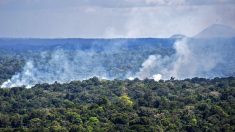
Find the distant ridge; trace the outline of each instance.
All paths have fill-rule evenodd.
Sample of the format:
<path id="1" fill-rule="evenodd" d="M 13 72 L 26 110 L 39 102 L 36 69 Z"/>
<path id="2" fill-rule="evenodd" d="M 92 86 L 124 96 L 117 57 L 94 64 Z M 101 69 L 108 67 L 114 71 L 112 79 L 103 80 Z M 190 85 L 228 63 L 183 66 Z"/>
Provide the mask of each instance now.
<path id="1" fill-rule="evenodd" d="M 234 29 L 231 27 L 224 25 L 218 24 L 214 24 L 210 26 L 205 29 L 196 35 L 195 38 L 228 38 L 235 37 L 235 29 Z"/>
<path id="2" fill-rule="evenodd" d="M 188 37 L 187 36 L 180 34 L 177 34 L 173 35 L 169 38 L 173 38 L 180 39 Z"/>

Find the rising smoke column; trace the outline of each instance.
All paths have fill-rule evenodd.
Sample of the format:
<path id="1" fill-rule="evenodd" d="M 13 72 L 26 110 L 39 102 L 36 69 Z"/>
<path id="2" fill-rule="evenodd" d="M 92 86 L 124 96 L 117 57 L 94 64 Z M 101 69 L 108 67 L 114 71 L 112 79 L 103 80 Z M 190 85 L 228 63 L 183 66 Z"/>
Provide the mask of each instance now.
<path id="1" fill-rule="evenodd" d="M 175 42 L 174 46 L 175 54 L 168 56 L 155 55 L 151 55 L 147 58 L 140 69 L 134 77 L 141 78 L 139 79 L 151 78 L 156 80 L 163 79 L 169 79 L 172 77 L 179 79 L 191 78 L 196 77 L 211 78 L 216 77 L 233 76 L 235 69 L 235 55 L 233 52 L 235 51 L 235 47 L 232 43 L 228 43 L 224 40 L 220 41 L 216 39 L 200 40 L 196 40 L 184 38 Z M 157 75 L 159 78 L 155 79 Z"/>

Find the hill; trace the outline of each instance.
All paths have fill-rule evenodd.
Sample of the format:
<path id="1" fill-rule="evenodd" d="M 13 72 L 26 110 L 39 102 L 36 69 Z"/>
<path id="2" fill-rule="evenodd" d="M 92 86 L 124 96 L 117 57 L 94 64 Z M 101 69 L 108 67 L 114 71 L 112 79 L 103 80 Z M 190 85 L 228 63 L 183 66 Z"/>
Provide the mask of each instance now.
<path id="1" fill-rule="evenodd" d="M 234 29 L 231 27 L 223 25 L 217 24 L 213 24 L 215 25 L 212 25 L 208 27 L 196 35 L 195 34 L 195 38 L 230 38 L 235 37 L 235 29 Z"/>

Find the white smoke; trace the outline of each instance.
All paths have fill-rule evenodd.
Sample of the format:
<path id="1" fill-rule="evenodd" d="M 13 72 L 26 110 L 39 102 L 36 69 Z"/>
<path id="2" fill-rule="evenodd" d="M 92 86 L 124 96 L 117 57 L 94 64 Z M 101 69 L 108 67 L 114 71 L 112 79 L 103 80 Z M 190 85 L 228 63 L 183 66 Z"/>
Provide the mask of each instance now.
<path id="1" fill-rule="evenodd" d="M 213 43 L 209 43 L 210 40 L 204 42 L 204 41 L 199 42 L 191 41 L 185 38 L 178 41 L 174 44 L 175 54 L 168 56 L 154 55 L 150 55 L 146 61 L 142 65 L 138 73 L 134 76 L 141 79 L 150 78 L 157 80 L 164 79 L 169 79 L 174 76 L 177 79 L 181 79 L 197 77 L 211 78 L 215 77 L 228 76 L 235 71 L 235 66 L 234 68 L 235 60 L 235 56 L 233 52 L 235 51 L 234 47 L 229 44 L 224 44 L 219 42 L 213 41 Z"/>
<path id="2" fill-rule="evenodd" d="M 137 72 L 137 77 L 140 79 L 144 79 L 150 77 L 153 72 L 152 71 L 157 64 L 156 65 L 158 57 L 159 56 L 150 55 L 146 61 L 144 63 L 143 61 L 142 67 L 138 73 Z"/>
<path id="3" fill-rule="evenodd" d="M 153 79 L 156 81 L 157 81 L 161 80 L 162 76 L 161 74 L 155 74 L 157 75 L 153 75 Z"/>
<path id="4" fill-rule="evenodd" d="M 120 77 L 119 79 L 127 79 L 133 80 L 134 78 L 138 78 L 142 80 L 146 78 L 153 79 L 156 81 L 169 79 L 173 77 L 177 79 L 181 79 L 197 77 L 209 78 L 226 76 L 235 75 L 235 53 L 234 55 L 235 47 L 232 42 L 224 43 L 226 41 L 210 40 L 197 40 L 184 38 L 175 42 L 173 46 L 175 53 L 168 56 L 164 56 L 157 54 L 150 55 L 142 64 L 138 72 L 138 66 L 135 66 L 142 62 L 143 58 L 140 53 L 135 54 L 133 55 L 125 56 L 126 54 L 121 51 L 119 46 L 106 47 L 105 52 L 99 52 L 91 50 L 67 50 L 59 49 L 51 51 L 44 51 L 39 56 L 33 57 L 27 61 L 22 71 L 18 73 L 1 85 L 2 88 L 25 86 L 29 88 L 37 84 L 47 83 L 51 84 L 57 81 L 61 83 L 69 82 L 75 80 L 81 80 L 88 79 L 95 76 L 100 78 L 113 79 Z M 131 68 L 124 69 L 123 66 L 127 66 Z M 112 57 L 112 55 L 117 57 Z"/>
<path id="5" fill-rule="evenodd" d="M 102 62 L 102 58 L 96 57 L 96 53 L 91 51 L 87 52 L 79 50 L 72 53 L 69 51 L 59 49 L 52 52 L 53 53 L 47 52 L 42 52 L 39 57 L 40 58 L 35 60 L 31 60 L 27 61 L 22 71 L 22 72 L 19 73 L 15 75 L 10 79 L 5 82 L 0 87 L 5 88 L 21 86 L 26 86 L 26 88 L 30 88 L 36 84 L 49 83 L 49 84 L 53 83 L 57 81 L 61 83 L 69 82 L 73 80 L 82 80 L 90 78 L 95 76 L 103 78 L 110 78 L 105 74 L 107 73 L 101 63 Z"/>

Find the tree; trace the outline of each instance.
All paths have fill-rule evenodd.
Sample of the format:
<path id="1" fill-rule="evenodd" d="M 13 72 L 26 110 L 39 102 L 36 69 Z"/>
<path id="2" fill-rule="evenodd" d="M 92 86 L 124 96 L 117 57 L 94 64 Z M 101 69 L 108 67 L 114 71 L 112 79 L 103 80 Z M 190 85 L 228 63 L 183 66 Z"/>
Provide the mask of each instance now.
<path id="1" fill-rule="evenodd" d="M 131 101 L 130 97 L 127 97 L 129 96 L 125 94 L 120 97 L 119 98 L 123 104 L 125 104 L 127 106 L 132 107 L 133 105 L 133 101 Z"/>

